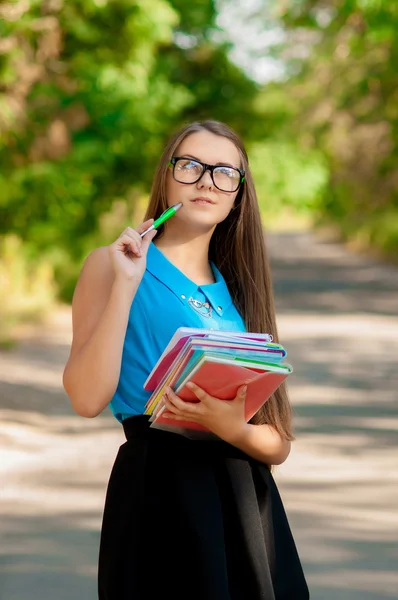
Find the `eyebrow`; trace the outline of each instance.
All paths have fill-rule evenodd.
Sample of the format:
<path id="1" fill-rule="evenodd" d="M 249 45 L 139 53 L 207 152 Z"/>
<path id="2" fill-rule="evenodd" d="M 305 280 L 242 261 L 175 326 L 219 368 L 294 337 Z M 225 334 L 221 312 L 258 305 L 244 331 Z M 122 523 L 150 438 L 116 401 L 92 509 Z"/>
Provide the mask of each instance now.
<path id="1" fill-rule="evenodd" d="M 217 166 L 228 166 L 235 169 L 239 168 L 227 162 L 218 162 L 214 165 Z M 203 161 L 197 157 L 194 156 L 190 154 L 185 154 L 182 156 L 189 158 L 191 158 L 200 162 L 204 163 L 204 161 Z"/>

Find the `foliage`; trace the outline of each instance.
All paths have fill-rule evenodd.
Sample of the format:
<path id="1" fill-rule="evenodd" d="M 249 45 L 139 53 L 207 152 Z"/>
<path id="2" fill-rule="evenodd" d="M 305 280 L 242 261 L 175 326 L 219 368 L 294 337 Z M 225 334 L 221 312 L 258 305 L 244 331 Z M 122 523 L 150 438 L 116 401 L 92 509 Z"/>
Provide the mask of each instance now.
<path id="1" fill-rule="evenodd" d="M 284 92 L 295 98 L 297 107 L 290 135 L 296 132 L 298 141 L 303 147 L 322 150 L 330 171 L 330 184 L 325 190 L 319 212 L 319 221 L 336 223 L 345 238 L 356 238 L 365 246 L 375 246 L 392 256 L 398 256 L 398 181 L 397 172 L 398 150 L 398 77 L 396 67 L 398 56 L 398 43 L 396 32 L 398 25 L 398 4 L 387 0 L 320 0 L 316 1 L 297 0 L 288 2 L 278 2 L 279 14 L 290 34 L 282 52 L 291 56 L 289 70 L 297 72 L 284 87 Z M 306 57 L 298 60 L 294 55 L 294 46 L 298 38 L 307 45 Z"/>
<path id="2" fill-rule="evenodd" d="M 94 240 L 98 242 L 102 215 L 109 213 L 120 200 L 126 203 L 125 222 L 118 223 L 120 230 L 130 222 L 137 198 L 148 192 L 156 163 L 170 132 L 188 120 L 200 118 L 215 118 L 227 121 L 241 131 L 257 89 L 256 85 L 227 59 L 227 45 L 213 41 L 216 13 L 212 0 L 202 0 L 193 6 L 179 0 L 47 0 L 43 2 L 32 0 L 22 3 L 3 3 L 0 9 L 0 80 L 0 235 L 12 232 L 37 251 L 37 259 L 49 257 L 54 265 L 57 278 L 65 297 L 69 299 L 79 264 Z"/>
<path id="3" fill-rule="evenodd" d="M 178 0 L 30 0 L 0 3 L 0 240 L 8 244 L 23 243 L 14 251 L 25 257 L 26 265 L 50 265 L 51 274 L 46 285 L 51 296 L 53 275 L 63 299 L 70 300 L 83 257 L 95 246 L 110 242 L 116 233 L 136 220 L 148 195 L 156 162 L 171 131 L 186 122 L 209 117 L 229 123 L 245 139 L 263 213 L 275 213 L 284 207 L 337 225 L 342 236 L 398 256 L 398 86 L 396 66 L 398 62 L 398 4 L 387 0 L 270 0 L 256 3 L 247 18 L 269 33 L 275 26 L 275 44 L 266 51 L 285 67 L 283 79 L 262 85 L 253 81 L 229 59 L 232 46 L 217 28 L 217 6 L 227 10 L 229 0 L 199 0 L 193 4 Z M 4 263 L 13 271 L 18 268 L 3 260 L 3 283 L 0 292 L 4 296 Z M 24 292 L 29 289 L 27 270 Z"/>
<path id="4" fill-rule="evenodd" d="M 10 234 L 0 239 L 0 294 L 1 298 L 0 309 L 0 347 L 8 343 L 12 338 L 12 331 L 15 324 L 22 321 L 40 320 L 54 303 L 57 291 L 53 275 L 53 268 L 49 261 L 42 261 L 38 264 L 33 260 L 27 245 L 22 244 L 21 240 L 14 234 Z"/>

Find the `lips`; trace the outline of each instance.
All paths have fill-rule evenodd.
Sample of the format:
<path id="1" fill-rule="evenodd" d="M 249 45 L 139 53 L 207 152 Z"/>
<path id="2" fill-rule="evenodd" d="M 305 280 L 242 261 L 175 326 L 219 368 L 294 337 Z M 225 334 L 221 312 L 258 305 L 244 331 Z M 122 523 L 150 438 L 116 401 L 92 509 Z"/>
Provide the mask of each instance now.
<path id="1" fill-rule="evenodd" d="M 192 199 L 191 202 L 203 204 L 205 203 L 210 204 L 214 204 L 214 203 L 210 198 L 206 197 L 199 197 Z"/>

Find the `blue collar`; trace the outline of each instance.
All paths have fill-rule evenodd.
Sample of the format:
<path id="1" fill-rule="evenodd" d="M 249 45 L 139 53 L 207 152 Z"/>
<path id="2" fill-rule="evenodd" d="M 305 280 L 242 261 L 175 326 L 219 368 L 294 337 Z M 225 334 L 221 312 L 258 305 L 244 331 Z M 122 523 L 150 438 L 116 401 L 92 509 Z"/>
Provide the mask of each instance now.
<path id="1" fill-rule="evenodd" d="M 211 284 L 206 284 L 199 286 L 191 280 L 171 262 L 167 258 L 155 245 L 152 241 L 148 248 L 146 269 L 155 277 L 170 289 L 179 299 L 183 304 L 187 302 L 190 297 L 194 297 L 198 290 L 204 294 L 218 315 L 221 316 L 226 309 L 233 303 L 223 276 L 211 260 L 210 263 L 216 282 Z"/>

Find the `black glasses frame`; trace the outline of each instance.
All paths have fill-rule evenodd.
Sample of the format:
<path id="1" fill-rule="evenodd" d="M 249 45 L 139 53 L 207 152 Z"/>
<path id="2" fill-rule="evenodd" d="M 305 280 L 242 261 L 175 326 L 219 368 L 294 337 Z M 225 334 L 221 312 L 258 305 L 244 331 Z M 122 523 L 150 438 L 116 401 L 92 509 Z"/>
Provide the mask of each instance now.
<path id="1" fill-rule="evenodd" d="M 245 172 L 243 169 L 220 164 L 216 165 L 210 165 L 189 157 L 185 157 L 172 157 L 169 162 L 169 166 L 173 166 L 173 177 L 177 182 L 182 184 L 191 185 L 198 182 L 202 178 L 206 171 L 209 171 L 211 176 L 212 181 L 215 187 L 221 191 L 228 193 L 233 193 L 237 192 L 245 179 Z M 224 190 L 218 187 L 214 180 L 213 171 L 217 168 L 226 167 L 232 169 L 240 173 L 241 178 L 238 184 L 238 187 L 234 190 Z M 190 182 L 182 182 L 175 178 L 175 169 L 176 163 L 180 160 L 190 160 L 202 166 L 202 172 L 198 178 L 194 181 Z"/>

